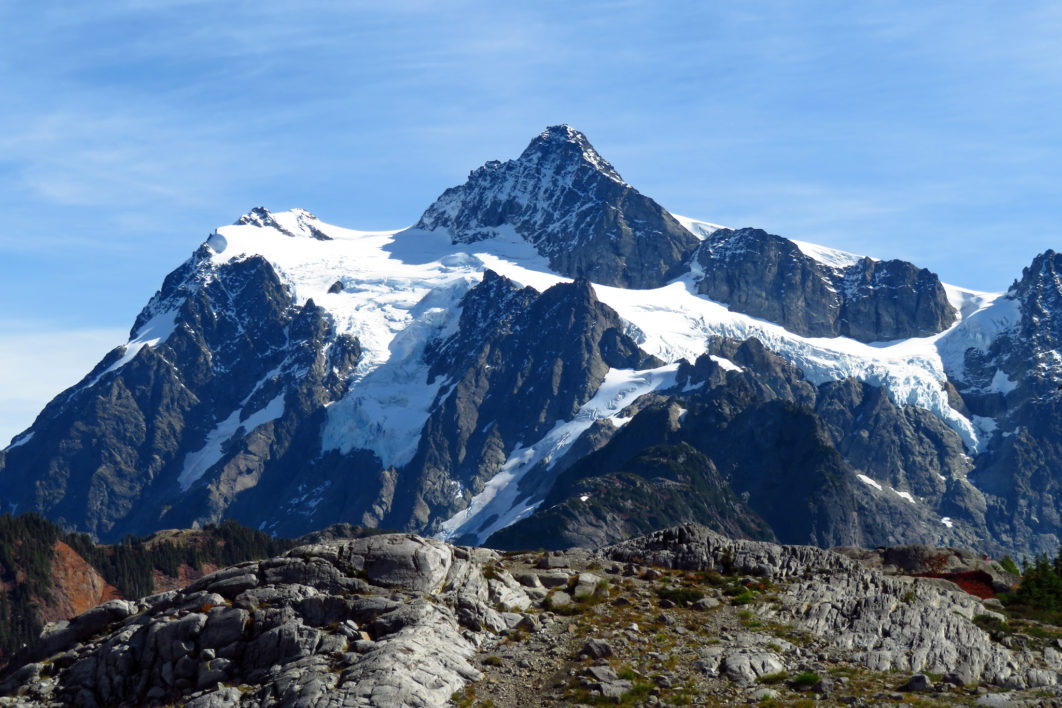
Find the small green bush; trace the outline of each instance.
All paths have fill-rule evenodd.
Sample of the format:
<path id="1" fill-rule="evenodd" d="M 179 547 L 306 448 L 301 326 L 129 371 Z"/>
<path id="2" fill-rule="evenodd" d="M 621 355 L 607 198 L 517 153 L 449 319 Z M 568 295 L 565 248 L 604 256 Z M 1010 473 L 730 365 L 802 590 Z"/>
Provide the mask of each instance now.
<path id="1" fill-rule="evenodd" d="M 658 588 L 656 591 L 657 596 L 663 600 L 668 600 L 678 605 L 691 604 L 705 597 L 705 592 L 695 588 Z"/>
<path id="2" fill-rule="evenodd" d="M 821 681 L 821 677 L 817 673 L 806 671 L 797 674 L 790 683 L 795 688 L 809 688 L 815 686 Z"/>
<path id="3" fill-rule="evenodd" d="M 731 605 L 742 606 L 752 603 L 756 600 L 756 595 L 750 591 L 746 591 L 732 598 Z"/>

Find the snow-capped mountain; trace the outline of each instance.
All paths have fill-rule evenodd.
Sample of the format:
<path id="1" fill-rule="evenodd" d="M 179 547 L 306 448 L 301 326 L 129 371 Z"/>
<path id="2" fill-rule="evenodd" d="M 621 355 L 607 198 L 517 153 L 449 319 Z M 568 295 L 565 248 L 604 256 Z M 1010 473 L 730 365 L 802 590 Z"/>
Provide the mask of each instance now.
<path id="1" fill-rule="evenodd" d="M 547 129 L 514 161 L 488 163 L 430 205 L 414 228 L 370 233 L 332 226 L 301 210 L 273 214 L 261 207 L 210 234 L 189 260 L 171 273 L 134 323 L 129 340 L 45 408 L 33 425 L 0 453 L 0 505 L 34 511 L 104 538 L 230 518 L 291 536 L 340 521 L 428 532 L 448 539 L 530 547 L 598 543 L 684 521 L 701 521 L 741 535 L 820 544 L 950 543 L 1021 552 L 1055 547 L 1062 520 L 1053 491 L 1062 475 L 1058 409 L 1062 382 L 1059 255 L 1042 254 L 1007 294 L 983 293 L 942 284 L 935 275 L 908 263 L 865 258 L 749 229 L 734 229 L 671 214 L 626 183 L 577 130 L 561 125 Z"/>
<path id="2" fill-rule="evenodd" d="M 448 235 L 454 244 L 469 244 L 513 233 L 531 244 L 549 263 L 551 269 L 561 275 L 587 278 L 596 283 L 633 288 L 660 287 L 689 268 L 686 262 L 699 241 L 668 212 L 624 182 L 612 166 L 597 153 L 583 134 L 564 124 L 547 129 L 533 141 L 518 159 L 505 162 L 491 161 L 471 173 L 466 184 L 446 190 L 425 212 L 415 227 Z"/>

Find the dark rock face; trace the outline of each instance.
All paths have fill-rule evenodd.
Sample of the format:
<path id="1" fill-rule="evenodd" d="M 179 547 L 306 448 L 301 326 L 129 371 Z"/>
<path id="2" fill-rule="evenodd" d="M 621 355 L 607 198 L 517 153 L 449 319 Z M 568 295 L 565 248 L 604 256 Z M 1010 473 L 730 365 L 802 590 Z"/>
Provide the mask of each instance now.
<path id="1" fill-rule="evenodd" d="M 582 471 L 579 464 L 560 478 L 542 505 L 544 511 L 493 534 L 485 545 L 500 548 L 543 548 L 550 550 L 577 546 L 593 548 L 640 535 L 664 526 L 693 521 L 732 536 L 771 540 L 773 535 L 764 521 L 742 501 L 721 476 L 709 458 L 689 444 L 649 447 L 626 462 L 620 470 L 596 475 Z"/>
<path id="2" fill-rule="evenodd" d="M 1014 327 L 1001 333 L 985 350 L 968 349 L 963 379 L 954 382 L 973 414 L 994 419 L 996 427 L 988 450 L 978 458 L 970 480 L 985 493 L 989 504 L 987 527 L 1005 546 L 1053 554 L 1062 536 L 1062 360 L 1057 352 L 1062 351 L 1062 255 L 1050 250 L 1036 257 L 1007 294 L 1020 308 L 1020 318 Z"/>
<path id="3" fill-rule="evenodd" d="M 621 180 L 619 174 L 594 149 L 583 134 L 567 126 L 553 126 L 534 139 L 518 159 L 502 163 L 495 160 L 472 172 L 466 184 L 448 189 L 422 216 L 416 227 L 427 230 L 445 229 L 456 243 L 469 243 L 489 238 L 510 228 L 537 248 L 555 271 L 570 277 L 584 277 L 598 283 L 635 288 L 657 288 L 687 270 L 684 264 L 699 242 L 662 207 Z"/>
<path id="4" fill-rule="evenodd" d="M 969 465 L 957 434 L 918 410 L 897 407 L 877 388 L 850 380 L 815 387 L 804 380 L 800 372 L 756 341 L 712 340 L 708 351 L 741 367 L 741 371 L 726 371 L 707 354 L 679 369 L 676 389 L 661 392 L 641 405 L 641 410 L 602 446 L 564 469 L 537 513 L 494 536 L 489 542 L 500 547 L 526 547 L 534 532 L 557 532 L 556 544 L 623 535 L 625 529 L 670 515 L 700 516 L 708 525 L 746 536 L 772 534 L 783 542 L 821 545 L 879 545 L 918 541 L 929 535 L 968 544 L 980 541 L 971 527 L 984 521 L 985 499 L 963 479 Z M 667 488 L 681 489 L 648 463 L 666 449 L 688 449 L 703 456 L 699 487 L 688 470 L 684 503 L 668 504 L 668 513 L 645 501 L 649 495 L 667 495 Z M 941 508 L 963 524 L 950 528 L 940 522 Z M 859 480 L 858 474 L 872 475 L 880 489 Z M 926 452 L 921 458 L 902 457 L 907 450 Z"/>
<path id="5" fill-rule="evenodd" d="M 0 457 L 0 500 L 22 510 L 36 510 L 64 524 L 107 538 L 133 531 L 219 520 L 240 492 L 254 485 L 268 466 L 307 438 L 314 413 L 343 393 L 347 375 L 361 356 L 357 340 L 332 334 L 330 318 L 311 301 L 299 308 L 268 262 L 255 255 L 213 269 L 207 246 L 167 278 L 162 288 L 136 320 L 131 337 L 161 337 L 154 346 L 143 346 L 122 366 L 123 349 L 113 351 L 80 383 L 50 402 L 31 429 L 34 438 Z M 190 455 L 207 448 L 214 428 L 227 430 L 213 458 L 207 455 L 197 478 L 188 472 Z"/>
<path id="6" fill-rule="evenodd" d="M 426 424 L 416 456 L 403 472 L 398 503 L 387 524 L 422 529 L 432 518 L 446 517 L 462 508 L 453 491 L 461 487 L 478 493 L 518 444 L 532 445 L 560 420 L 569 420 L 597 390 L 609 368 L 645 369 L 661 363 L 643 353 L 623 331 L 623 323 L 613 310 L 599 302 L 586 279 L 555 286 L 540 294 L 530 288 L 521 289 L 507 279 L 487 270 L 482 282 L 464 296 L 459 331 L 446 341 L 438 342 L 428 353 L 432 377 L 446 377 L 452 384 L 442 392 Z"/>
<path id="7" fill-rule="evenodd" d="M 697 289 L 731 309 L 775 322 L 800 335 L 819 337 L 845 336 L 866 342 L 925 336 L 942 331 L 955 321 L 956 315 L 937 276 L 929 271 L 899 260 L 877 261 L 867 258 L 846 267 L 832 267 L 819 262 L 802 252 L 793 242 L 757 229 L 722 229 L 711 234 L 697 252 L 696 260 L 704 272 Z"/>

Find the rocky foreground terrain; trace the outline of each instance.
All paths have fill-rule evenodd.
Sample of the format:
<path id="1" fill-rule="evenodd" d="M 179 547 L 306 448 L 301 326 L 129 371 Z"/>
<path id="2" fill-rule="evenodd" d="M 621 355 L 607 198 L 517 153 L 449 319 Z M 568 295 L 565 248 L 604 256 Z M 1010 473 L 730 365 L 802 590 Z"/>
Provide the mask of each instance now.
<path id="1" fill-rule="evenodd" d="M 599 550 L 502 554 L 402 534 L 308 544 L 276 558 L 224 568 L 186 587 L 135 601 L 114 600 L 45 630 L 39 643 L 15 656 L 0 683 L 0 705 L 181 705 L 200 708 L 233 705 L 370 706 L 635 704 L 754 705 L 1062 705 L 1060 632 L 1044 626 L 1007 622 L 997 601 L 979 599 L 946 580 L 893 575 L 917 553 L 850 552 L 873 568 L 838 552 L 725 538 L 699 525 L 684 525 Z M 937 571 L 976 572 L 999 588 L 1013 579 L 968 554 L 935 553 Z"/>

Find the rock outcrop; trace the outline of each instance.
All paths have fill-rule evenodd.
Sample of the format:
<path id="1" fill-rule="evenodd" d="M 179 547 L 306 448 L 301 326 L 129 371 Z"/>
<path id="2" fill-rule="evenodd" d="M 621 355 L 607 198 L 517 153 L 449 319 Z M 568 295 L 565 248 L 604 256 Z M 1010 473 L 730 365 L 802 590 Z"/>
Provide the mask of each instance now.
<path id="1" fill-rule="evenodd" d="M 385 705 L 433 706 L 446 704 L 453 692 L 481 675 L 469 662 L 481 642 L 516 623 L 496 607 L 526 609 L 531 601 L 507 572 L 483 572 L 499 557 L 491 551 L 459 548 L 411 536 L 387 535 L 297 548 L 283 557 L 238 565 L 207 576 L 187 588 L 155 595 L 140 602 L 112 601 L 46 630 L 39 643 L 18 655 L 0 691 L 20 694 L 22 702 L 72 705 L 165 704 L 178 699 L 188 706 L 256 705 L 300 705 L 304 706 Z"/>
<path id="2" fill-rule="evenodd" d="M 841 554 L 806 546 L 784 546 L 725 538 L 703 527 L 688 525 L 658 532 L 605 550 L 607 558 L 686 570 L 737 573 L 774 580 L 790 579 L 784 592 L 778 593 L 779 602 L 758 612 L 764 620 L 795 623 L 815 636 L 830 638 L 831 644 L 847 653 L 852 659 L 876 671 L 930 672 L 958 675 L 963 683 L 984 682 L 1018 688 L 1059 683 L 1060 675 L 1049 667 L 1053 656 L 1020 657 L 993 641 L 989 634 L 971 622 L 976 616 L 1002 618 L 984 607 L 978 599 L 957 589 L 920 579 L 888 576 L 867 568 Z"/>

